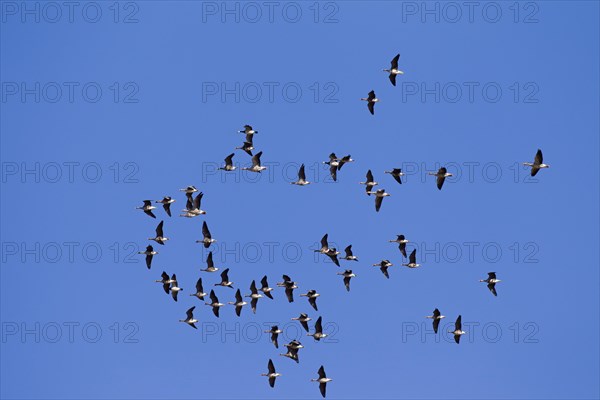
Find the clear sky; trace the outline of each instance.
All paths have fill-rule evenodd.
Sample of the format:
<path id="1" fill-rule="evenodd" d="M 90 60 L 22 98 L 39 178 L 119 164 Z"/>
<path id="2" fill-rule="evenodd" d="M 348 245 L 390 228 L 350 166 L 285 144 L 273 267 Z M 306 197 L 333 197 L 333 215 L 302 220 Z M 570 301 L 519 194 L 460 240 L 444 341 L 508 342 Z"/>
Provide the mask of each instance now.
<path id="1" fill-rule="evenodd" d="M 1 1 L 1 70 L 1 318 L 0 395 L 4 398 L 319 398 L 318 385 L 310 382 L 321 364 L 334 381 L 327 386 L 329 398 L 599 398 L 599 208 L 599 7 L 597 2 L 415 2 L 164 2 L 160 1 L 51 3 Z M 273 287 L 285 272 L 300 284 L 292 305 L 278 288 L 274 300 L 260 299 L 256 316 L 246 307 L 239 319 L 228 304 L 218 320 L 203 303 L 190 296 L 208 253 L 197 243 L 205 219 L 213 234 L 216 266 L 230 268 L 230 278 L 246 295 L 251 280 L 267 275 Z M 214 168 L 243 141 L 242 125 L 251 123 L 259 132 L 254 141 L 269 169 L 260 176 L 235 172 L 226 177 Z M 285 328 L 280 344 L 301 333 L 300 364 L 282 357 L 261 331 L 274 322 Z M 343 262 L 340 269 L 312 251 L 325 232 L 339 250 L 351 243 L 360 262 Z M 186 199 L 178 189 L 194 184 L 205 194 L 202 207 L 208 214 L 194 219 L 178 218 Z M 322 318 L 328 338 L 316 344 L 289 319 L 303 312 Z M 136 251 L 143 249 L 162 218 L 170 241 L 160 247 L 149 272 Z M 378 214 L 360 184 L 368 169 L 390 194 Z M 402 232 L 418 250 L 420 269 L 401 268 L 402 256 L 390 239 Z M 172 219 L 158 208 L 156 221 L 134 208 L 144 199 L 158 199 L 165 195 L 175 196 Z M 163 270 L 177 275 L 183 291 L 176 304 L 155 281 Z M 322 163 L 332 151 L 357 160 L 341 169 L 334 184 Z M 531 179 L 520 163 L 532 160 L 539 147 L 550 167 Z M 444 165 L 454 174 L 439 192 L 426 172 Z M 403 74 L 393 88 L 383 70 L 398 52 Z M 457 346 L 446 332 L 460 313 L 467 334 Z M 263 376 L 269 357 L 282 375 L 271 390 Z M 289 185 L 300 162 L 307 165 L 308 188 Z M 446 317 L 436 337 L 426 316 L 437 306 Z M 498 297 L 493 297 L 480 280 L 491 270 L 498 273 Z M 318 313 L 299 294 L 313 287 L 321 293 Z M 351 267 L 357 275 L 348 294 L 336 272 Z M 360 99 L 373 89 L 381 100 L 372 116 Z M 177 322 L 195 304 L 199 330 Z M 383 172 L 398 166 L 408 172 L 401 186 Z M 389 281 L 372 265 L 383 259 L 392 260 Z M 221 302 L 233 301 L 234 290 L 215 288 Z M 202 273 L 206 290 L 219 280 L 218 274 Z M 250 157 L 236 150 L 235 164 L 247 167 Z"/>

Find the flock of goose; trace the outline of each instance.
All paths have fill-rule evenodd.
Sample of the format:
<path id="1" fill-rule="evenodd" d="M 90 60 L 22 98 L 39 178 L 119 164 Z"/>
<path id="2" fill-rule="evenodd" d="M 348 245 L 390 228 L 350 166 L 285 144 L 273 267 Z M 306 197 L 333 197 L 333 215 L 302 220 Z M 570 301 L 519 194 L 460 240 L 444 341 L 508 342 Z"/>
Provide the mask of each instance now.
<path id="1" fill-rule="evenodd" d="M 250 293 L 243 296 L 239 288 L 235 291 L 235 300 L 225 303 L 235 307 L 235 313 L 239 317 L 244 307 L 248 304 L 243 298 L 249 298 L 252 312 L 256 313 L 259 298 L 267 297 L 272 300 L 275 289 L 270 287 L 267 276 L 262 277 L 259 288 L 254 280 L 249 284 Z M 243 145 L 234 149 L 246 152 L 251 158 L 252 166 L 241 170 L 259 173 L 268 168 L 261 165 L 262 150 L 254 155 L 253 137 L 259 132 L 249 125 L 245 125 L 239 132 L 246 135 Z M 182 210 L 181 217 L 193 218 L 207 213 L 200 208 L 203 195 L 194 185 L 179 190 L 186 194 L 186 207 Z M 341 257 L 338 250 L 329 246 L 327 233 L 321 238 L 321 248 L 314 251 L 327 256 L 339 268 L 341 260 L 358 262 L 358 258 L 353 253 L 351 244 L 344 249 L 345 256 Z M 195 292 L 189 295 L 203 301 L 207 295 L 211 301 L 204 304 L 210 306 L 214 315 L 219 318 L 220 308 L 226 305 L 219 300 L 213 288 L 208 294 L 204 290 L 202 277 L 196 281 Z M 391 195 L 383 189 L 373 191 L 374 187 L 380 185 L 375 179 L 371 170 L 367 171 L 365 181 L 359 184 L 364 185 L 368 196 L 374 195 L 376 212 L 380 212 L 383 198 Z M 402 257 L 408 261 L 400 265 L 410 268 L 417 268 L 421 266 L 417 261 L 417 249 L 407 255 L 406 247 L 409 242 L 403 234 L 388 242 L 397 244 Z M 162 200 L 143 200 L 143 206 L 136 207 L 152 218 L 156 218 L 154 204 L 161 204 L 166 214 L 171 217 L 171 206 L 176 200 L 166 195 Z M 310 333 L 308 322 L 312 320 L 306 313 L 302 313 L 297 317 L 291 319 L 299 322 L 308 335 L 318 341 L 328 335 L 323 332 L 322 318 L 320 315 L 314 325 L 314 333 Z M 178 293 L 183 290 L 179 285 L 176 274 L 170 275 L 163 271 L 160 279 L 155 281 L 161 284 L 165 293 L 171 295 L 174 301 L 178 301 Z M 330 153 L 328 161 L 322 162 L 328 165 L 332 179 L 337 182 L 337 175 L 344 165 L 354 161 L 349 154 L 339 159 L 335 153 Z M 289 303 L 294 302 L 294 290 L 300 286 L 288 276 L 284 274 L 276 286 L 284 289 L 285 295 Z M 293 340 L 285 345 L 287 352 L 279 355 L 299 363 L 299 350 L 305 348 L 299 340 Z M 539 170 L 550 166 L 543 163 L 542 151 L 538 149 L 533 163 L 527 162 L 523 164 L 531 168 L 531 176 L 535 176 Z M 389 73 L 389 81 L 396 87 L 396 77 L 405 73 L 398 69 L 399 54 L 392 59 L 390 69 L 382 70 Z M 322 365 L 318 371 L 318 378 L 310 381 L 318 382 L 321 395 L 326 397 L 326 386 L 332 379 L 327 377 Z M 212 237 L 206 221 L 202 225 L 202 239 L 196 241 L 208 249 L 216 241 Z M 447 177 L 453 176 L 442 166 L 437 172 L 427 173 L 436 177 L 436 187 L 441 190 Z M 274 388 L 276 378 L 282 375 L 277 372 L 273 362 L 270 358 L 267 365 L 269 371 L 260 375 L 268 377 L 269 385 Z M 163 245 L 170 239 L 163 234 L 164 220 L 155 228 L 155 236 L 147 239 Z M 479 281 L 487 283 L 488 290 L 497 297 L 496 284 L 500 282 L 495 272 L 488 272 L 488 278 Z M 312 288 L 299 296 L 307 298 L 309 305 L 318 312 L 317 298 L 321 295 Z M 214 283 L 215 287 L 219 286 L 234 289 L 233 283 L 229 277 L 229 267 L 221 272 L 219 282 Z M 197 329 L 195 324 L 200 321 L 194 317 L 195 305 L 186 311 L 186 318 L 178 321 Z M 153 258 L 158 252 L 149 244 L 145 250 L 139 253 L 145 256 L 147 269 L 151 269 Z M 342 276 L 345 288 L 349 293 L 351 279 L 357 276 L 351 268 L 336 274 Z M 462 330 L 461 315 L 455 320 L 455 329 L 448 332 L 453 334 L 457 344 L 466 332 Z M 311 184 L 306 178 L 304 163 L 299 168 L 297 181 L 291 182 L 292 185 L 304 186 Z M 431 316 L 425 317 L 433 320 L 433 328 L 436 335 L 441 319 L 446 318 L 436 307 Z M 369 112 L 374 115 L 374 106 L 379 100 L 372 89 L 366 98 L 361 99 L 367 102 Z M 283 332 L 275 324 L 268 332 L 275 348 L 279 348 L 278 335 Z M 220 269 L 215 266 L 211 250 L 206 259 L 207 267 L 200 271 L 210 273 L 216 272 Z M 394 265 L 386 259 L 372 265 L 378 267 L 385 277 L 389 279 L 388 268 Z M 225 165 L 219 169 L 228 172 L 237 170 L 233 163 L 234 152 L 225 157 Z M 400 185 L 404 174 L 400 168 L 394 168 L 384 173 L 389 174 Z"/>

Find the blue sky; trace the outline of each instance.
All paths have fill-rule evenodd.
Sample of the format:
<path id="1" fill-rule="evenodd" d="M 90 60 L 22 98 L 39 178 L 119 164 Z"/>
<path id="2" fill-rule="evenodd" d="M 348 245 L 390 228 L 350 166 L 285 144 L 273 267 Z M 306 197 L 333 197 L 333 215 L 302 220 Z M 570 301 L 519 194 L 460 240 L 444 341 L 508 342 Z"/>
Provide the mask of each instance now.
<path id="1" fill-rule="evenodd" d="M 458 3 L 386 2 L 281 2 L 270 15 L 265 3 L 177 2 L 82 3 L 71 11 L 58 3 L 1 2 L 1 94 L 2 226 L 0 395 L 4 398 L 319 398 L 315 372 L 323 364 L 333 381 L 328 387 L 329 398 L 598 398 L 598 282 L 599 10 L 597 2 L 481 2 L 471 11 Z M 204 219 L 219 242 L 214 248 L 217 267 L 230 267 L 230 279 L 247 294 L 250 281 L 266 274 L 273 287 L 284 272 L 300 283 L 298 293 L 314 288 L 320 292 L 318 313 L 302 297 L 289 305 L 279 290 L 274 300 L 260 299 L 256 316 L 247 308 L 238 319 L 229 305 L 216 320 L 209 308 L 190 296 L 207 253 L 197 244 Z M 277 322 L 292 337 L 298 326 L 289 319 L 302 312 L 322 318 L 331 337 L 317 344 L 305 336 L 300 365 L 284 358 L 257 329 Z M 254 142 L 270 172 L 258 177 L 236 171 L 226 178 L 214 169 L 244 139 L 237 131 L 247 122 L 260 131 Z M 347 266 L 358 275 L 347 294 L 334 265 L 311 252 L 325 232 L 339 249 L 351 244 L 360 261 Z M 186 200 L 178 189 L 193 184 L 203 191 L 206 216 L 190 219 L 176 217 Z M 150 272 L 135 251 L 144 247 L 162 218 L 170 241 L 159 249 Z M 158 209 L 156 221 L 133 209 L 145 198 L 158 199 L 165 195 L 176 196 L 172 219 Z M 402 232 L 419 251 L 420 269 L 407 270 L 395 245 L 386 242 Z M 359 184 L 368 169 L 389 193 L 379 214 Z M 177 304 L 154 282 L 163 270 L 177 275 L 184 290 Z M 331 151 L 357 160 L 343 168 L 334 184 L 321 163 Z M 531 180 L 519 163 L 532 160 L 539 147 L 550 167 Z M 458 346 L 442 334 L 460 313 L 468 334 Z M 426 173 L 443 165 L 456 174 L 439 192 Z M 398 52 L 404 74 L 393 88 L 382 70 Z M 431 334 L 427 316 L 436 306 L 447 316 L 437 337 Z M 262 376 L 270 357 L 283 375 L 272 390 Z M 299 188 L 289 184 L 298 165 L 305 162 L 311 186 Z M 492 270 L 502 279 L 495 299 L 480 282 Z M 178 322 L 191 305 L 197 305 L 198 332 Z M 395 166 L 412 172 L 401 187 L 382 172 Z M 372 117 L 359 99 L 373 89 L 381 100 Z M 395 263 L 388 281 L 372 265 L 385 257 Z M 233 290 L 215 288 L 221 302 L 233 301 Z M 249 165 L 249 156 L 236 150 L 235 164 Z M 217 282 L 219 276 L 203 273 L 205 289 Z"/>

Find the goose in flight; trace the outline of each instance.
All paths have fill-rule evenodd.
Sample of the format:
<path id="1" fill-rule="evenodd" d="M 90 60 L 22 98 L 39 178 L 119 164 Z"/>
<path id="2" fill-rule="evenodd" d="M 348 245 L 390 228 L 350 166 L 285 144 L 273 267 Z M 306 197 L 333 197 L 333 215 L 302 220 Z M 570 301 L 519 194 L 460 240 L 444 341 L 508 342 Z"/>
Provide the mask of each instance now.
<path id="1" fill-rule="evenodd" d="M 453 331 L 448 331 L 448 332 L 453 334 L 456 343 L 459 344 L 461 335 L 467 334 L 466 333 L 466 332 L 462 330 L 461 315 L 459 315 L 455 323 L 455 330 Z"/>
<path id="2" fill-rule="evenodd" d="M 405 175 L 400 168 L 395 168 L 390 171 L 385 171 L 385 173 L 390 174 L 399 184 L 403 184 L 402 183 L 401 177 Z"/>
<path id="3" fill-rule="evenodd" d="M 388 267 L 393 266 L 393 265 L 390 261 L 386 259 L 387 260 L 383 260 L 379 263 L 375 264 L 372 265 L 375 266 L 380 267 L 381 272 L 383 273 L 385 277 L 389 279 Z"/>
<path id="4" fill-rule="evenodd" d="M 298 180 L 294 182 L 291 182 L 291 184 L 296 185 L 303 186 L 308 185 L 312 182 L 310 182 L 306 180 L 305 170 L 305 166 L 306 165 L 302 164 L 299 169 L 298 174 Z"/>
<path id="5" fill-rule="evenodd" d="M 148 269 L 151 269 L 151 265 L 152 261 L 154 255 L 158 254 L 158 252 L 153 250 L 153 246 L 149 245 L 146 248 L 146 250 L 142 252 L 138 252 L 138 254 L 142 254 L 146 255 L 145 262 L 146 260 L 146 265 Z"/>
<path id="6" fill-rule="evenodd" d="M 281 374 L 277 373 L 275 369 L 274 365 L 271 359 L 269 359 L 268 366 L 268 373 L 264 373 L 260 375 L 268 377 L 270 387 L 273 388 L 277 377 L 281 376 Z"/>
<path id="7" fill-rule="evenodd" d="M 405 238 L 405 236 L 401 234 L 396 236 L 398 237 L 394 240 L 389 240 L 390 243 L 398 243 L 398 246 L 400 251 L 404 258 L 408 257 L 407 256 L 406 249 L 406 245 L 409 241 Z"/>
<path id="8" fill-rule="evenodd" d="M 278 287 L 284 287 L 285 289 L 285 293 L 289 303 L 293 302 L 294 301 L 293 296 L 293 290 L 298 288 L 297 283 L 292 281 L 290 277 L 286 275 L 283 275 L 283 282 L 276 283 Z"/>
<path id="9" fill-rule="evenodd" d="M 320 295 L 317 291 L 313 289 L 304 294 L 300 294 L 301 297 L 307 297 L 310 305 L 317 311 L 318 311 L 317 305 L 316 302 L 317 299 Z"/>
<path id="10" fill-rule="evenodd" d="M 323 366 L 322 365 L 318 371 L 319 378 L 317 379 L 311 379 L 312 382 L 319 382 L 319 386 L 320 392 L 323 398 L 327 397 L 326 396 L 326 387 L 328 382 L 332 381 L 332 379 L 328 378 L 327 377 Z"/>
<path id="11" fill-rule="evenodd" d="M 253 156 L 252 151 L 253 149 L 254 151 L 253 140 L 253 135 L 247 133 L 246 138 L 246 139 L 241 147 L 235 147 L 236 150 L 242 150 L 252 157 Z"/>
<path id="12" fill-rule="evenodd" d="M 187 323 L 187 324 L 195 329 L 197 329 L 197 327 L 195 325 L 196 322 L 200 322 L 196 319 L 194 319 L 193 314 L 193 312 L 195 308 L 195 306 L 192 307 L 186 311 L 186 319 L 182 320 L 179 320 L 179 322 L 182 322 Z"/>
<path id="13" fill-rule="evenodd" d="M 196 293 L 192 294 L 190 294 L 190 296 L 194 296 L 198 298 L 200 300 L 204 301 L 204 296 L 207 296 L 207 292 L 206 294 L 203 289 L 202 278 L 199 278 L 196 284 Z"/>
<path id="14" fill-rule="evenodd" d="M 335 153 L 331 153 L 329 156 L 329 161 L 323 162 L 325 164 L 329 165 L 330 174 L 333 180 L 337 182 L 337 174 L 338 168 L 340 164 L 340 160 L 337 157 Z"/>
<path id="15" fill-rule="evenodd" d="M 229 171 L 233 171 L 237 168 L 233 165 L 233 160 L 232 160 L 235 154 L 236 153 L 230 153 L 224 160 L 225 164 L 224 166 L 219 168 L 220 170 Z"/>
<path id="16" fill-rule="evenodd" d="M 367 195 L 371 196 L 371 191 L 374 186 L 378 185 L 378 184 L 374 179 L 371 170 L 368 170 L 367 174 L 366 175 L 366 181 L 364 182 L 360 182 L 360 184 L 365 185 L 366 185 L 366 191 Z"/>
<path id="17" fill-rule="evenodd" d="M 313 334 L 307 333 L 307 336 L 311 336 L 317 341 L 328 336 L 328 335 L 323 333 L 322 324 L 322 317 L 320 316 L 317 320 L 315 324 L 315 331 Z"/>
<path id="18" fill-rule="evenodd" d="M 248 168 L 245 167 L 241 170 L 245 170 L 258 173 L 261 173 L 262 171 L 267 169 L 267 167 L 261 165 L 260 157 L 262 156 L 262 150 L 252 157 L 252 167 Z"/>
<path id="19" fill-rule="evenodd" d="M 170 206 L 175 200 L 168 196 L 164 196 L 162 200 L 155 201 L 155 203 L 159 203 L 163 205 L 163 208 L 169 217 L 171 217 L 172 216 L 170 208 Z"/>
<path id="20" fill-rule="evenodd" d="M 161 245 L 164 245 L 165 242 L 169 240 L 169 238 L 165 237 L 164 238 L 163 227 L 164 221 L 161 221 L 157 226 L 155 230 L 156 234 L 156 237 L 152 238 L 148 238 L 148 240 L 151 240 L 156 242 Z"/>
<path id="21" fill-rule="evenodd" d="M 382 204 L 383 198 L 386 197 L 391 196 L 389 193 L 385 192 L 385 189 L 380 189 L 375 192 L 369 191 L 368 190 L 367 194 L 375 194 L 375 204 L 376 212 L 379 212 L 380 209 Z"/>
<path id="22" fill-rule="evenodd" d="M 207 264 L 207 268 L 203 269 L 201 269 L 201 271 L 208 272 L 215 272 L 219 270 L 219 268 L 214 266 L 212 251 L 208 254 L 206 262 Z"/>
<path id="23" fill-rule="evenodd" d="M 341 258 L 348 261 L 358 261 L 357 257 L 353 255 L 352 249 L 352 245 L 348 245 L 344 250 L 345 252 L 345 256 Z"/>
<path id="24" fill-rule="evenodd" d="M 176 274 L 173 274 L 171 278 L 171 284 L 170 291 L 174 301 L 178 302 L 177 301 L 178 292 L 183 290 L 182 288 L 178 286 L 178 284 Z"/>
<path id="25" fill-rule="evenodd" d="M 259 290 L 265 294 L 265 296 L 271 299 L 273 299 L 273 297 L 271 293 L 273 290 L 273 288 L 269 287 L 268 282 L 266 274 L 261 280 L 261 287 Z"/>
<path id="26" fill-rule="evenodd" d="M 447 170 L 445 167 L 441 167 L 437 172 L 428 172 L 428 175 L 435 176 L 437 177 L 436 181 L 437 183 L 437 187 L 440 191 L 441 190 L 446 178 L 451 176 L 452 178 L 453 174 L 447 172 Z"/>
<path id="27" fill-rule="evenodd" d="M 297 363 L 299 363 L 299 359 L 298 354 L 299 348 L 295 348 L 287 346 L 287 353 L 280 353 L 280 357 L 281 356 L 287 357 L 293 360 Z"/>
<path id="28" fill-rule="evenodd" d="M 372 89 L 368 94 L 368 98 L 361 98 L 361 100 L 369 102 L 368 103 L 368 107 L 369 111 L 373 116 L 374 114 L 374 107 L 375 103 L 379 102 L 379 100 L 376 96 L 374 91 Z"/>
<path id="29" fill-rule="evenodd" d="M 241 294 L 240 289 L 237 289 L 236 293 L 235 294 L 235 302 L 228 302 L 228 304 L 234 305 L 236 314 L 239 317 L 241 315 L 241 311 L 244 305 L 247 305 L 247 302 L 243 301 L 242 295 Z"/>
<path id="30" fill-rule="evenodd" d="M 396 86 L 396 76 L 398 75 L 402 75 L 405 73 L 404 72 L 398 69 L 398 63 L 400 56 L 400 54 L 398 54 L 392 59 L 391 64 L 391 68 L 389 69 L 383 69 L 384 72 L 388 72 L 389 74 L 389 79 L 393 86 Z"/>
<path id="31" fill-rule="evenodd" d="M 152 204 L 151 200 L 143 200 L 143 206 L 137 207 L 135 208 L 137 209 L 141 209 L 147 215 L 153 218 L 157 218 L 156 217 L 152 211 L 154 209 L 156 209 L 156 207 L 152 205 Z"/>
<path id="32" fill-rule="evenodd" d="M 413 249 L 409 256 L 409 262 L 401 265 L 406 266 L 410 268 L 416 268 L 420 266 L 421 265 L 416 262 L 416 249 Z"/>
<path id="33" fill-rule="evenodd" d="M 496 278 L 496 273 L 494 272 L 488 272 L 488 278 L 484 280 L 480 280 L 480 282 L 485 282 L 488 284 L 487 286 L 491 293 L 495 296 L 497 296 L 497 292 L 495 288 L 496 283 L 497 283 L 502 281 Z"/>
<path id="34" fill-rule="evenodd" d="M 211 244 L 217 241 L 217 240 L 212 238 L 211 234 L 207 225 L 206 221 L 203 221 L 202 229 L 203 239 L 201 240 L 196 240 L 196 243 L 203 243 L 204 247 L 205 248 L 209 248 Z"/>
<path id="35" fill-rule="evenodd" d="M 178 189 L 181 191 L 185 192 L 186 196 L 188 194 L 191 194 L 198 191 L 198 190 L 195 186 L 191 185 L 183 189 Z"/>
<path id="36" fill-rule="evenodd" d="M 160 283 L 163 285 L 163 289 L 167 295 L 168 293 L 169 295 L 170 284 L 173 282 L 169 276 L 164 270 L 161 275 L 161 280 L 156 280 L 155 282 Z"/>
<path id="37" fill-rule="evenodd" d="M 183 214 L 179 216 L 190 218 L 200 215 L 206 214 L 207 211 L 201 210 L 201 201 L 203 196 L 203 192 L 201 192 L 195 196 L 192 201 L 192 194 L 185 194 L 188 198 L 186 204 L 186 209 L 182 210 Z"/>
<path id="38" fill-rule="evenodd" d="M 251 294 L 245 296 L 251 298 L 251 308 L 254 314 L 255 312 L 256 314 L 256 310 L 258 299 L 264 297 L 259 293 L 254 280 L 253 279 L 250 286 Z M 239 293 L 239 288 L 238 291 Z"/>
<path id="39" fill-rule="evenodd" d="M 204 303 L 207 305 L 211 306 L 214 314 L 217 317 L 219 317 L 219 308 L 223 306 L 224 306 L 224 304 L 219 302 L 218 298 L 214 292 L 214 290 L 211 290 L 210 295 L 211 303 Z"/>
<path id="40" fill-rule="evenodd" d="M 233 289 L 233 282 L 229 281 L 228 275 L 229 269 L 230 268 L 225 268 L 227 269 L 223 270 L 220 276 L 221 276 L 221 282 L 214 284 L 214 286 L 219 286 L 228 287 Z"/>
<path id="41" fill-rule="evenodd" d="M 244 130 L 237 131 L 240 133 L 244 133 L 247 135 L 251 135 L 258 134 L 258 131 L 254 130 L 251 125 L 244 125 Z"/>
<path id="42" fill-rule="evenodd" d="M 300 322 L 302 326 L 306 331 L 307 332 L 309 332 L 308 321 L 312 320 L 311 319 L 306 313 L 301 313 L 299 317 L 290 318 L 292 319 L 290 320 L 295 320 Z"/>
<path id="43" fill-rule="evenodd" d="M 349 292 L 350 290 L 350 281 L 352 277 L 356 277 L 356 275 L 351 271 L 353 270 L 346 270 L 343 272 L 338 272 L 337 275 L 340 275 L 344 277 L 343 281 L 347 291 Z"/>
<path id="44" fill-rule="evenodd" d="M 433 314 L 434 315 L 425 317 L 433 320 L 433 325 L 434 333 L 436 333 L 437 335 L 438 329 L 439 324 L 441 320 L 442 319 L 446 317 L 442 315 L 441 315 L 440 311 L 436 308 L 435 310 L 434 308 Z"/>
<path id="45" fill-rule="evenodd" d="M 538 149 L 533 163 L 528 162 L 524 162 L 523 165 L 531 167 L 531 175 L 532 177 L 536 175 L 540 169 L 545 168 L 549 168 L 550 166 L 546 164 L 543 163 L 543 155 L 541 149 Z"/>
<path id="46" fill-rule="evenodd" d="M 276 348 L 279 348 L 278 341 L 278 335 L 283 332 L 283 331 L 279 329 L 277 325 L 273 325 L 269 331 L 264 331 L 264 333 L 270 333 L 271 335 L 271 341 Z"/>
<path id="47" fill-rule="evenodd" d="M 337 256 L 341 253 L 334 248 L 329 248 L 328 241 L 328 234 L 326 234 L 322 237 L 321 242 L 321 248 L 313 251 L 316 252 L 327 255 L 339 268 L 340 265 Z"/>

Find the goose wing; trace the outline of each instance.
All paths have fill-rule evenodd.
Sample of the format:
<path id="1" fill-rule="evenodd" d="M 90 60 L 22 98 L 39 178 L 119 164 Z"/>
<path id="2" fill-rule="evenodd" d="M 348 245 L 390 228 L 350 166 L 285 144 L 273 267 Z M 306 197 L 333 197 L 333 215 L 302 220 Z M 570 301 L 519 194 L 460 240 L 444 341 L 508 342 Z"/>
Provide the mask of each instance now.
<path id="1" fill-rule="evenodd" d="M 534 165 L 539 165 L 543 163 L 543 155 L 541 149 L 538 149 L 534 160 Z"/>
<path id="2" fill-rule="evenodd" d="M 163 237 L 163 227 L 164 221 L 161 221 L 156 228 L 156 236 L 159 237 Z"/>
<path id="3" fill-rule="evenodd" d="M 262 154 L 262 151 L 260 151 L 260 152 L 253 156 L 252 158 L 252 162 L 253 166 L 260 166 L 261 164 L 260 158 Z"/>
<path id="4" fill-rule="evenodd" d="M 195 197 L 194 202 L 194 208 L 199 210 L 201 206 L 201 201 L 203 196 L 203 192 L 201 192 Z"/>
<path id="5" fill-rule="evenodd" d="M 380 209 L 382 204 L 383 199 L 384 198 L 380 196 L 376 196 L 375 199 L 375 204 L 376 212 L 379 212 Z"/>
<path id="6" fill-rule="evenodd" d="M 186 314 L 188 320 L 194 319 L 193 318 L 193 312 L 195 308 L 195 306 L 194 306 L 190 308 L 186 311 Z"/>
<path id="7" fill-rule="evenodd" d="M 487 287 L 494 296 L 497 296 L 497 292 L 495 288 L 496 283 L 488 283 Z"/>
<path id="8" fill-rule="evenodd" d="M 293 289 L 289 288 L 291 287 L 286 287 L 285 292 L 286 295 L 289 303 L 293 302 L 294 301 L 293 296 Z"/>
<path id="9" fill-rule="evenodd" d="M 212 239 L 211 234 L 207 225 L 207 223 L 208 222 L 204 221 L 202 227 L 202 233 L 204 238 L 207 239 Z"/>
<path id="10" fill-rule="evenodd" d="M 438 331 L 439 324 L 441 320 L 439 319 L 434 319 L 433 321 L 433 325 L 434 333 L 437 333 Z"/>
<path id="11" fill-rule="evenodd" d="M 212 251 L 208 254 L 207 258 L 206 263 L 207 261 L 207 269 L 213 269 L 214 267 L 214 265 Z"/>
<path id="12" fill-rule="evenodd" d="M 232 160 L 235 154 L 236 153 L 230 153 L 224 160 L 225 164 L 228 165 L 232 165 L 233 163 L 233 161 Z"/>
<path id="13" fill-rule="evenodd" d="M 330 174 L 333 180 L 336 181 L 337 181 L 337 166 L 330 166 Z"/>
<path id="14" fill-rule="evenodd" d="M 211 290 L 210 294 L 210 298 L 212 303 L 217 303 L 219 302 L 218 298 L 214 292 L 214 290 Z"/>
<path id="15" fill-rule="evenodd" d="M 344 249 L 346 257 L 350 257 L 353 256 L 352 249 L 352 245 L 347 246 L 345 249 Z"/>
<path id="16" fill-rule="evenodd" d="M 349 290 L 350 292 L 350 283 L 351 277 L 347 277 L 347 276 L 343 278 L 344 284 L 348 292 Z"/>
<path id="17" fill-rule="evenodd" d="M 303 163 L 300 167 L 298 174 L 299 180 L 303 180 L 302 181 L 306 180 L 305 171 L 305 166 Z"/>
<path id="18" fill-rule="evenodd" d="M 149 216 L 153 218 L 157 218 L 156 217 L 152 211 L 153 210 L 144 210 L 144 213 Z"/>
<path id="19" fill-rule="evenodd" d="M 463 316 L 459 315 L 455 323 L 455 330 L 462 330 L 462 324 L 461 319 L 462 321 L 462 317 Z"/>
<path id="20" fill-rule="evenodd" d="M 221 282 L 229 282 L 228 274 L 229 268 L 225 268 L 227 269 L 223 270 L 221 274 L 220 273 L 221 278 Z"/>
<path id="21" fill-rule="evenodd" d="M 199 278 L 196 284 L 196 289 L 197 293 L 202 293 L 203 291 L 203 287 L 202 278 Z"/>
<path id="22" fill-rule="evenodd" d="M 392 59 L 391 64 L 391 69 L 398 69 L 398 63 L 400 56 L 400 54 L 398 54 Z"/>
<path id="23" fill-rule="evenodd" d="M 415 250 L 414 248 L 409 257 L 409 263 L 414 264 L 416 264 L 416 248 Z"/>

